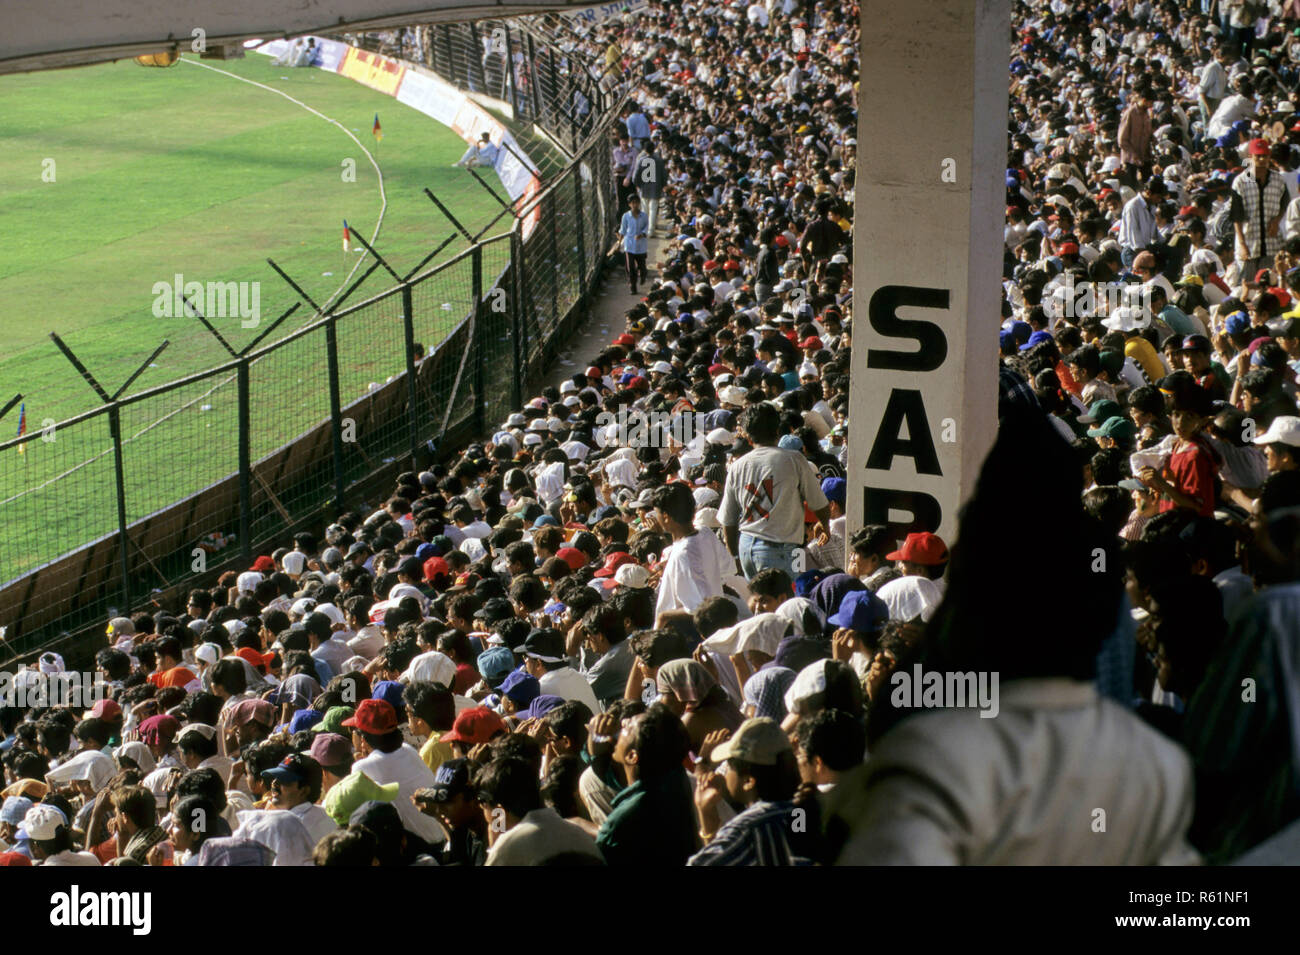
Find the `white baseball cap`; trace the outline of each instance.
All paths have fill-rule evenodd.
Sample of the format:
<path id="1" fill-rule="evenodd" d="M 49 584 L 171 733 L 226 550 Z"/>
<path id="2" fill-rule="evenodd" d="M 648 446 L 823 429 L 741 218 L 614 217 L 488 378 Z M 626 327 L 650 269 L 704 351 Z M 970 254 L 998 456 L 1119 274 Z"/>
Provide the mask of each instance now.
<path id="1" fill-rule="evenodd" d="M 1300 417 L 1284 415 L 1274 419 L 1267 430 L 1254 438 L 1254 444 L 1259 445 L 1267 445 L 1277 443 L 1285 444 L 1294 448 L 1300 448 Z"/>

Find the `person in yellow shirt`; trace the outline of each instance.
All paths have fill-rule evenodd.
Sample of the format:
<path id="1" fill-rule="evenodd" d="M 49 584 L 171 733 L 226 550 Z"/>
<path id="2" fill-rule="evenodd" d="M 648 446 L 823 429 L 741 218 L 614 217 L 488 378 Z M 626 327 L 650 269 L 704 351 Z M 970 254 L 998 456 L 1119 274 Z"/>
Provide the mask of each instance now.
<path id="1" fill-rule="evenodd" d="M 1124 353 L 1126 357 L 1132 358 L 1150 382 L 1154 383 L 1169 373 L 1154 346 L 1141 334 L 1150 322 L 1140 311 L 1128 306 L 1121 306 L 1101 322 L 1107 329 L 1121 331 L 1125 336 Z"/>
<path id="2" fill-rule="evenodd" d="M 435 772 L 442 763 L 456 756 L 451 743 L 442 741 L 441 736 L 452 728 L 455 716 L 455 702 L 451 690 L 431 682 L 413 682 L 406 687 L 403 696 L 408 721 L 411 731 L 419 738 L 428 740 L 420 747 L 419 755 L 428 767 Z"/>

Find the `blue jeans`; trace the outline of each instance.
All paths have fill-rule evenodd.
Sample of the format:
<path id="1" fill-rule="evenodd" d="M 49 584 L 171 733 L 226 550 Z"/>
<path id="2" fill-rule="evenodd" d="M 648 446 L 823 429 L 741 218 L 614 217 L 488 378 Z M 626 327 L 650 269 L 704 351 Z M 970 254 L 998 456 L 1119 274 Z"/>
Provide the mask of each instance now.
<path id="1" fill-rule="evenodd" d="M 793 565 L 794 552 L 800 545 L 792 543 L 780 543 L 763 539 L 743 532 L 740 536 L 740 561 L 742 572 L 747 580 L 752 579 L 759 570 L 770 568 L 777 568 L 786 572 L 792 580 L 795 576 Z"/>

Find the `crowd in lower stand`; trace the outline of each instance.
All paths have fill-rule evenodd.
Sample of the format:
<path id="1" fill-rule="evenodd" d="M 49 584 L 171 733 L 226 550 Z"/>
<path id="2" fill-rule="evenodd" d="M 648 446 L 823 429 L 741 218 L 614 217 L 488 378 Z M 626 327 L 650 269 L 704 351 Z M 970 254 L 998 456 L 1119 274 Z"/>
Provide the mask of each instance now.
<path id="1" fill-rule="evenodd" d="M 445 463 L 399 475 L 388 499 L 357 508 L 190 596 L 186 608 L 113 619 L 96 663 L 111 692 L 92 707 L 0 707 L 5 773 L 0 862 L 17 865 L 708 865 L 837 863 L 1178 863 L 1230 861 L 1299 817 L 1300 421 L 1294 400 L 1300 359 L 1299 22 L 1276 2 L 1015 4 L 1002 316 L 970 315 L 1000 337 L 999 432 L 950 548 L 930 528 L 846 527 L 846 426 L 852 317 L 851 269 L 859 32 L 856 4 L 777 3 L 655 4 L 591 30 L 585 52 L 616 71 L 645 73 L 613 149 L 628 285 L 639 292 L 621 331 L 582 373 L 543 390 L 491 434 Z M 49 653 L 14 686 L 57 685 L 64 662 Z"/>

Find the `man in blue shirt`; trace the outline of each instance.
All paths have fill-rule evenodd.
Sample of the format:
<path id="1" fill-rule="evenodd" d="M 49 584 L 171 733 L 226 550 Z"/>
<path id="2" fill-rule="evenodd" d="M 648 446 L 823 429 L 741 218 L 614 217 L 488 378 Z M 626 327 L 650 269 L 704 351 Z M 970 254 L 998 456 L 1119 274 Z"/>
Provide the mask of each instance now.
<path id="1" fill-rule="evenodd" d="M 624 110 L 624 120 L 628 136 L 634 149 L 639 151 L 649 139 L 651 130 L 648 119 L 635 104 L 630 104 Z"/>
<path id="2" fill-rule="evenodd" d="M 641 208 L 640 196 L 634 193 L 628 198 L 629 210 L 623 214 L 619 230 L 622 241 L 631 294 L 637 294 L 638 273 L 642 281 L 646 280 L 646 265 L 648 218 Z"/>

